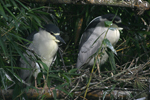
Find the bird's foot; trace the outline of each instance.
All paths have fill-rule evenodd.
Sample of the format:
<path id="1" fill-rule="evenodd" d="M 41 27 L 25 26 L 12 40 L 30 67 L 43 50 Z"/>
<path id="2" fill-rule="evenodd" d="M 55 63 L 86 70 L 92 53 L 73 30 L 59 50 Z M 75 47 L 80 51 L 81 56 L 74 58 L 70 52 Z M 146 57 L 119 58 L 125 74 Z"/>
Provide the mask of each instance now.
<path id="1" fill-rule="evenodd" d="M 50 88 L 46 85 L 42 88 L 41 94 L 48 93 L 50 94 L 48 95 L 53 95 L 53 91 L 55 88 L 56 87 Z"/>
<path id="2" fill-rule="evenodd" d="M 34 87 L 40 90 L 48 90 L 49 89 L 47 85 L 43 87 L 38 87 L 36 86 Z"/>

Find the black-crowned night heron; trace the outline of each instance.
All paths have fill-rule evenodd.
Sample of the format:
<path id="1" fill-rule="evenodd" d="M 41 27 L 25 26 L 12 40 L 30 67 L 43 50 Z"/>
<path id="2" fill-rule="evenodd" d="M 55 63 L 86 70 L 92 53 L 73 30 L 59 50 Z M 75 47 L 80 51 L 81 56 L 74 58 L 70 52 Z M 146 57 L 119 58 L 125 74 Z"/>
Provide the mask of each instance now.
<path id="1" fill-rule="evenodd" d="M 108 58 L 108 54 L 106 52 L 107 48 L 106 45 L 103 45 L 102 44 L 102 42 L 104 39 L 106 33 L 106 40 L 107 38 L 114 47 L 116 43 L 117 43 L 120 37 L 120 32 L 118 31 L 124 29 L 122 28 L 117 26 L 118 23 L 121 23 L 121 18 L 119 16 L 115 16 L 115 14 L 108 14 L 100 16 L 99 16 L 93 19 L 89 24 L 85 30 L 85 31 L 82 35 L 81 40 L 80 38 L 79 48 L 79 52 L 77 62 L 77 68 L 80 68 L 85 65 L 88 66 L 86 65 L 92 66 L 94 63 L 94 54 L 97 53 L 97 52 L 101 46 L 102 45 L 102 49 L 101 50 L 103 54 L 101 58 L 101 56 L 98 57 L 97 63 L 101 64 L 100 65 L 104 64 L 107 60 Z M 105 21 L 112 21 L 112 25 L 111 23 L 110 27 L 106 27 Z"/>
<path id="2" fill-rule="evenodd" d="M 30 83 L 31 76 L 33 75 L 35 79 L 35 87 L 37 88 L 36 78 L 37 78 L 38 73 L 41 73 L 40 66 L 43 68 L 42 64 L 39 65 L 39 63 L 35 61 L 38 59 L 36 59 L 37 57 L 41 59 L 41 61 L 47 65 L 47 67 L 51 67 L 50 66 L 56 53 L 58 49 L 58 42 L 62 42 L 65 43 L 65 42 L 60 36 L 60 31 L 58 27 L 56 25 L 52 24 L 49 24 L 45 26 L 44 29 L 40 29 L 39 31 L 34 33 L 29 36 L 29 40 L 33 41 L 32 42 L 28 47 L 26 51 L 27 52 L 23 54 L 25 58 L 20 58 L 20 67 L 29 69 L 31 70 L 20 70 L 20 77 L 28 83 Z M 46 86 L 47 88 L 47 85 L 45 81 Z M 44 79 L 44 76 L 43 77 Z"/>

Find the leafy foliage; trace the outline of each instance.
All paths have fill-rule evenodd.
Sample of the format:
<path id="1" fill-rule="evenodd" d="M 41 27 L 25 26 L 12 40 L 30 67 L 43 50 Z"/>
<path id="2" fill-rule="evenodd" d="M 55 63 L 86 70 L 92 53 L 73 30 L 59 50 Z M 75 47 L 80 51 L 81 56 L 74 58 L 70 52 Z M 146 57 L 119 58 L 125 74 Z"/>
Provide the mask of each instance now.
<path id="1" fill-rule="evenodd" d="M 115 48 L 117 52 L 116 60 L 115 60 L 112 53 L 110 53 L 110 58 L 108 63 L 101 67 L 102 72 L 102 76 L 104 77 L 105 86 L 110 86 L 106 83 L 112 82 L 112 88 L 104 93 L 104 99 L 108 91 L 112 91 L 116 87 L 120 87 L 124 88 L 129 86 L 130 87 L 138 89 L 144 89 L 149 86 L 146 84 L 143 85 L 141 81 L 138 80 L 140 76 L 148 78 L 150 74 L 141 74 L 141 71 L 147 70 L 149 71 L 148 67 L 144 66 L 142 70 L 139 71 L 135 74 L 136 79 L 132 85 L 130 82 L 119 81 L 120 85 L 114 80 L 108 80 L 109 72 L 115 69 L 117 73 L 122 72 L 128 68 L 132 68 L 135 66 L 149 62 L 149 57 L 150 53 L 149 51 L 150 43 L 149 45 L 150 39 L 149 25 L 150 23 L 150 12 L 146 11 L 142 16 L 137 15 L 136 9 L 128 8 L 116 7 L 106 6 L 90 5 L 56 4 L 49 4 L 51 3 L 44 4 L 28 2 L 17 0 L 1 0 L 0 3 L 0 56 L 0 89 L 4 89 L 6 90 L 9 88 L 14 89 L 13 99 L 22 99 L 22 97 L 26 97 L 23 93 L 24 89 L 20 87 L 22 82 L 18 75 L 19 65 L 18 67 L 19 58 L 24 57 L 23 54 L 25 50 L 24 42 L 31 43 L 26 39 L 30 34 L 30 33 L 36 30 L 38 31 L 39 27 L 48 23 L 55 23 L 60 28 L 62 37 L 63 37 L 67 44 L 59 46 L 65 51 L 61 53 L 63 57 L 62 61 L 61 56 L 58 52 L 58 57 L 50 71 L 45 66 L 44 68 L 49 72 L 43 72 L 38 75 L 38 83 L 41 83 L 41 79 L 43 74 L 48 76 L 48 86 L 56 86 L 56 88 L 66 93 L 70 96 L 69 99 L 74 97 L 72 93 L 74 91 L 73 86 L 78 81 L 74 77 L 80 75 L 76 73 L 75 65 L 78 53 L 78 44 L 80 37 L 84 31 L 88 23 L 94 18 L 101 15 L 109 13 L 117 13 L 122 19 L 122 23 L 128 27 L 128 29 L 121 31 L 121 37 Z M 83 83 L 85 86 L 89 81 L 89 77 L 87 77 Z M 54 89 L 54 95 L 56 100 L 56 92 Z M 63 67 L 61 66 L 66 66 L 66 73 Z M 114 67 L 115 61 L 117 66 L 118 67 Z M 101 81 L 101 80 L 93 78 L 92 83 L 94 79 Z M 82 73 L 86 73 L 85 69 Z M 118 78 L 126 78 L 122 76 Z M 31 86 L 27 88 L 35 88 Z M 126 73 L 125 76 L 129 77 Z M 64 61 L 65 65 L 63 64 L 63 59 Z M 29 70 L 28 68 L 24 70 Z M 145 65 L 149 66 L 149 64 Z"/>

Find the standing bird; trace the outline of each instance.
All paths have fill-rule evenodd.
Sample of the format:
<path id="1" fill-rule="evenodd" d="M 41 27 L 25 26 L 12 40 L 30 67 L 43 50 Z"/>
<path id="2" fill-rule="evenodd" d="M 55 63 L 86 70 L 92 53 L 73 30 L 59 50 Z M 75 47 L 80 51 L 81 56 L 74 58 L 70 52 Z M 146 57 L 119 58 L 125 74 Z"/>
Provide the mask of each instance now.
<path id="1" fill-rule="evenodd" d="M 79 48 L 79 52 L 77 60 L 77 68 L 81 68 L 84 64 L 85 65 L 93 66 L 94 62 L 94 54 L 98 55 L 98 59 L 97 58 L 97 63 L 100 63 L 100 65 L 104 64 L 107 60 L 108 58 L 108 54 L 106 52 L 107 49 L 105 44 L 104 46 L 102 43 L 104 39 L 104 38 L 108 39 L 113 46 L 117 43 L 120 37 L 120 32 L 118 31 L 124 29 L 120 27 L 118 27 L 119 22 L 120 24 L 121 22 L 121 18 L 118 16 L 114 14 L 107 14 L 105 15 L 99 16 L 95 18 L 90 22 L 85 30 L 85 31 L 82 35 L 81 40 L 80 38 Z M 101 57 L 100 54 L 99 56 L 97 52 L 101 46 L 102 44 L 102 48 L 101 50 L 103 54 Z M 105 22 L 106 21 L 112 21 L 112 24 L 108 27 L 106 27 Z M 105 36 L 106 33 L 106 38 Z"/>
<path id="2" fill-rule="evenodd" d="M 23 54 L 25 58 L 20 58 L 20 65 L 18 65 L 22 68 L 30 68 L 30 70 L 25 70 L 21 69 L 20 71 L 20 75 L 21 79 L 22 79 L 28 83 L 31 83 L 31 76 L 33 75 L 35 79 L 35 87 L 38 88 L 37 85 L 36 79 L 38 74 L 39 73 L 41 72 L 40 67 L 41 66 L 43 68 L 42 64 L 39 65 L 39 63 L 35 61 L 38 59 L 36 59 L 37 57 L 41 59 L 41 61 L 47 65 L 47 67 L 51 67 L 50 66 L 56 53 L 58 49 L 58 42 L 62 42 L 65 43 L 65 41 L 58 35 L 60 35 L 60 31 L 58 27 L 56 25 L 52 24 L 49 24 L 45 26 L 44 29 L 40 29 L 39 31 L 32 34 L 27 38 L 31 41 L 31 43 L 28 47 L 26 51 L 27 52 Z M 45 82 L 44 81 L 45 85 L 44 85 L 47 89 L 47 83 Z M 45 79 L 45 77 L 43 74 L 43 78 Z"/>

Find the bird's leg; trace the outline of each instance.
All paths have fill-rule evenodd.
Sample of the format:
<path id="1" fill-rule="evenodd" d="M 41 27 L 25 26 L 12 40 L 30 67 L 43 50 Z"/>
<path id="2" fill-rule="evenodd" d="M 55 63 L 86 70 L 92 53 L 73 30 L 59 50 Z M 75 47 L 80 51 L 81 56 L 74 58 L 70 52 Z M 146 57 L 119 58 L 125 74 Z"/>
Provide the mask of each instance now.
<path id="1" fill-rule="evenodd" d="M 100 67 L 98 62 L 96 60 L 97 65 L 97 69 L 99 74 L 100 79 L 101 78 L 100 71 Z"/>
<path id="2" fill-rule="evenodd" d="M 37 77 L 33 77 L 35 78 L 35 87 L 38 89 L 42 89 L 42 88 L 37 86 L 37 79 L 36 81 Z"/>
<path id="3" fill-rule="evenodd" d="M 47 82 L 45 76 L 46 75 L 43 75 L 44 83 L 44 88 L 42 89 L 47 90 L 45 89 L 49 90 L 52 94 L 53 96 L 53 91 L 55 88 L 56 87 L 50 88 L 50 91 L 49 88 L 47 84 Z"/>
<path id="4" fill-rule="evenodd" d="M 48 89 L 47 81 L 46 80 L 45 75 L 43 75 L 44 83 L 44 89 Z"/>
<path id="5" fill-rule="evenodd" d="M 38 87 L 37 84 L 36 76 L 35 78 L 34 76 L 35 80 L 35 87 L 38 89 L 43 89 L 42 87 Z M 45 84 L 46 80 L 45 82 L 45 79 L 44 80 L 44 90 L 45 89 L 49 88 L 47 86 L 47 82 L 46 85 Z M 44 79 L 45 77 L 43 74 L 43 76 Z"/>
<path id="6" fill-rule="evenodd" d="M 37 85 L 36 77 L 34 77 L 35 79 L 35 87 L 38 88 Z"/>
<path id="7" fill-rule="evenodd" d="M 47 85 L 47 81 L 46 80 L 45 75 L 43 75 L 44 83 L 44 87 L 39 87 L 37 86 L 37 82 L 36 77 L 34 77 L 35 79 L 35 87 L 38 89 L 42 89 L 42 93 L 46 90 L 48 90 L 49 89 Z M 51 90 L 50 89 L 50 91 L 51 91 Z"/>

